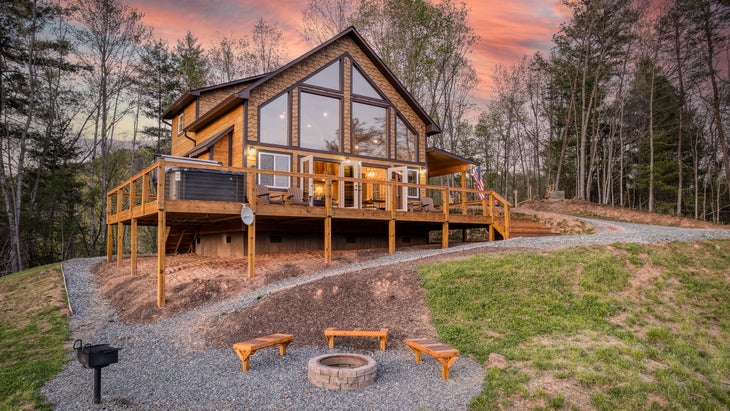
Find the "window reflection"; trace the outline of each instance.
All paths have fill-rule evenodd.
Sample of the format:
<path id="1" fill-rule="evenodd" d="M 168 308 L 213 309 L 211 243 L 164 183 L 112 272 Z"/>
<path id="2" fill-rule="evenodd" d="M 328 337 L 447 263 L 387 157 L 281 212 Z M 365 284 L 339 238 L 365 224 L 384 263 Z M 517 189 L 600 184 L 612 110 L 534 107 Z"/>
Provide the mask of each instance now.
<path id="1" fill-rule="evenodd" d="M 400 117 L 397 117 L 396 124 L 396 157 L 398 160 L 417 161 L 417 134 L 409 127 L 405 123 Z"/>
<path id="2" fill-rule="evenodd" d="M 301 92 L 300 97 L 300 147 L 321 150 L 338 152 L 340 147 L 340 99 L 328 97 L 309 93 Z"/>
<path id="3" fill-rule="evenodd" d="M 386 133 L 387 115 L 387 108 L 354 102 L 352 105 L 352 152 L 359 155 L 375 157 L 387 157 L 387 137 Z"/>
<path id="4" fill-rule="evenodd" d="M 340 91 L 342 91 L 340 77 L 340 61 L 338 60 L 307 79 L 303 84 L 319 87 Z"/>
<path id="5" fill-rule="evenodd" d="M 352 71 L 352 93 L 354 94 L 372 98 L 377 99 L 382 99 L 380 95 L 376 90 L 360 71 L 353 64 Z"/>
<path id="6" fill-rule="evenodd" d="M 260 126 L 259 137 L 259 141 L 265 143 L 281 145 L 287 145 L 288 141 L 289 115 L 288 93 L 286 93 L 261 106 L 259 114 L 259 122 Z"/>

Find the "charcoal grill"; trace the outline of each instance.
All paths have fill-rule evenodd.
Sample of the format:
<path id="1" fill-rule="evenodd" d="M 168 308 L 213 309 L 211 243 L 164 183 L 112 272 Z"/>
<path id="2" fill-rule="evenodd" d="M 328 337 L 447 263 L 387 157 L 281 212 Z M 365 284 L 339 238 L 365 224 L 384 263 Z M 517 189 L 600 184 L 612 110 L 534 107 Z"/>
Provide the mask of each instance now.
<path id="1" fill-rule="evenodd" d="M 73 348 L 77 351 L 77 360 L 86 368 L 94 368 L 94 395 L 93 402 L 98 405 L 101 401 L 101 369 L 107 366 L 118 362 L 118 353 L 119 349 L 106 344 L 101 344 L 93 345 L 88 343 L 84 345 L 80 338 L 74 342 Z"/>

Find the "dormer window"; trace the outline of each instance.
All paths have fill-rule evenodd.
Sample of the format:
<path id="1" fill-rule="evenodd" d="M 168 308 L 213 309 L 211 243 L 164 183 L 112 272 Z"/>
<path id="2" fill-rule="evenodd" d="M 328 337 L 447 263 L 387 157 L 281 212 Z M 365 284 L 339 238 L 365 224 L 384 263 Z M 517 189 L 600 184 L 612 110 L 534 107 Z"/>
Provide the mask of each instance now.
<path id="1" fill-rule="evenodd" d="M 185 126 L 184 115 L 184 113 L 182 113 L 178 116 L 177 121 L 177 131 L 178 135 L 183 134 Z"/>

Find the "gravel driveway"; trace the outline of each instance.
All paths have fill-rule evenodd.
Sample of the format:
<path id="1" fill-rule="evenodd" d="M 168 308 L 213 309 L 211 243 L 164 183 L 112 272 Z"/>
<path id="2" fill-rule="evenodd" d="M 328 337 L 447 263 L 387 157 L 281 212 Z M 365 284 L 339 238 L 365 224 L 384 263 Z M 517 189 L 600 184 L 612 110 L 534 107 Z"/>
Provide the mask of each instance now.
<path id="1" fill-rule="evenodd" d="M 232 349 L 205 349 L 197 331 L 209 316 L 232 311 L 255 302 L 259 296 L 321 278 L 387 264 L 417 260 L 433 255 L 483 247 L 534 248 L 559 248 L 580 245 L 632 242 L 637 243 L 730 238 L 730 230 L 676 228 L 583 219 L 597 228 L 597 234 L 549 237 L 519 238 L 501 242 L 464 244 L 444 250 L 403 251 L 371 261 L 325 271 L 305 279 L 292 279 L 266 287 L 246 296 L 203 307 L 149 325 L 132 325 L 119 323 L 115 312 L 97 291 L 90 268 L 104 258 L 75 259 L 62 264 L 74 315 L 69 319 L 73 338 L 96 344 L 103 343 L 120 347 L 119 362 L 102 370 L 102 404 L 93 404 L 93 371 L 82 367 L 75 359 L 75 353 L 70 351 L 65 369 L 43 387 L 42 392 L 57 410 L 101 409 L 108 410 L 144 409 L 149 410 L 206 410 L 210 409 L 263 410 L 353 410 L 449 410 L 466 409 L 471 398 L 480 392 L 484 374 L 483 366 L 461 356 L 451 368 L 451 378 L 447 381 L 440 380 L 440 365 L 427 355 L 422 363 L 416 364 L 410 351 L 390 348 L 384 352 L 336 348 L 331 351 L 323 344 L 318 347 L 291 345 L 285 357 L 280 357 L 276 348 L 263 349 L 251 357 L 251 371 L 241 372 L 240 361 Z M 315 387 L 306 380 L 306 363 L 313 356 L 343 350 L 372 356 L 377 362 L 378 376 L 375 384 L 360 390 L 338 392 Z"/>

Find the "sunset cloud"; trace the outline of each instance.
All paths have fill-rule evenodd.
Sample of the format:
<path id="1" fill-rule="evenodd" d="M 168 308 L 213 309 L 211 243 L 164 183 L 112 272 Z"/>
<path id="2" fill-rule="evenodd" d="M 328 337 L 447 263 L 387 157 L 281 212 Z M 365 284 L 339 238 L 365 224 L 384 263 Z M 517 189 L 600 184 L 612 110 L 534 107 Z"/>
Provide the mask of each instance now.
<path id="1" fill-rule="evenodd" d="M 306 52 L 308 48 L 299 35 L 302 25 L 302 10 L 306 5 L 306 0 L 281 0 L 265 2 L 250 0 L 159 0 L 152 2 L 145 0 L 130 0 L 126 3 L 145 14 L 144 24 L 153 27 L 155 36 L 163 38 L 172 46 L 190 30 L 199 40 L 204 47 L 208 48 L 221 36 L 248 37 L 254 25 L 260 17 L 271 23 L 275 22 L 282 32 L 287 51 L 286 62 Z M 507 0 L 501 1 L 463 0 L 470 9 L 468 23 L 481 38 L 470 56 L 480 81 L 477 97 L 479 103 L 486 101 L 491 93 L 491 77 L 494 67 L 499 64 L 508 66 L 517 62 L 525 55 L 530 56 L 539 51 L 546 53 L 552 45 L 552 36 L 559 28 L 560 23 L 569 19 L 569 11 L 557 0 Z"/>

